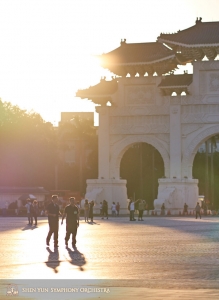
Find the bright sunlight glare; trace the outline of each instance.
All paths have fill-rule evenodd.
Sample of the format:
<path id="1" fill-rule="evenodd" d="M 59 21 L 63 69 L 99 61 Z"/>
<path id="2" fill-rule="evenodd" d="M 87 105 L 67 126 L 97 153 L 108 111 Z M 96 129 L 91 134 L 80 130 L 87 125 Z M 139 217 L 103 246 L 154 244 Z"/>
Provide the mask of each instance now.
<path id="1" fill-rule="evenodd" d="M 120 46 L 120 40 L 126 38 L 127 43 L 146 42 L 154 42 L 161 32 L 175 32 L 194 25 L 196 17 L 203 17 L 203 22 L 219 20 L 218 14 L 219 2 L 215 0 L 177 0 L 177 6 L 175 0 L 162 1 L 158 0 L 131 0 L 127 1 L 121 0 L 31 0 L 0 0 L 0 37 L 1 43 L 0 54 L 0 96 L 3 101 L 8 101 L 25 109 L 37 111 L 47 121 L 57 124 L 60 119 L 61 112 L 68 111 L 95 111 L 94 104 L 90 101 L 82 100 L 75 97 L 76 90 L 87 88 L 98 83 L 102 75 L 108 78 L 113 74 L 101 68 L 95 55 L 108 52 Z"/>

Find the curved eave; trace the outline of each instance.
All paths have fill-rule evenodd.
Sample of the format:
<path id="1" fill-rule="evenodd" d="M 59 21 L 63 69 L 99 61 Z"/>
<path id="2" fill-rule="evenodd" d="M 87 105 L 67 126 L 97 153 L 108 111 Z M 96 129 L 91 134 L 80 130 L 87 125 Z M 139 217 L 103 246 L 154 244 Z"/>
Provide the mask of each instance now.
<path id="1" fill-rule="evenodd" d="M 104 63 L 104 62 L 100 64 L 105 68 L 108 68 L 108 66 L 114 67 L 117 66 L 134 66 L 151 65 L 162 62 L 173 59 L 176 57 L 174 53 L 173 55 L 168 56 L 163 58 L 152 61 L 135 62 L 119 63 Z"/>
<path id="2" fill-rule="evenodd" d="M 178 46 L 184 47 L 187 48 L 202 48 L 215 47 L 219 47 L 219 43 L 205 44 L 186 44 L 182 43 L 169 40 L 160 38 L 158 38 L 158 41 L 166 44 L 169 46 L 173 45 Z"/>
<path id="3" fill-rule="evenodd" d="M 111 95 L 83 95 L 85 96 L 81 95 L 81 96 L 77 94 L 76 93 L 76 97 L 78 97 L 82 99 L 90 99 L 91 100 L 93 98 L 97 98 L 101 99 L 106 98 L 110 98 L 113 96 Z"/>
<path id="4" fill-rule="evenodd" d="M 168 89 L 166 88 L 170 89 L 169 88 L 173 89 L 178 88 L 188 88 L 191 84 L 187 85 L 181 85 L 167 86 L 159 86 L 160 89 Z"/>
<path id="5" fill-rule="evenodd" d="M 106 102 L 111 102 L 112 100 L 112 95 L 92 95 L 86 94 L 88 95 L 82 95 L 76 94 L 77 96 L 78 97 L 82 99 L 86 99 L 93 102 L 94 103 L 100 105 L 105 105 L 108 103 Z"/>

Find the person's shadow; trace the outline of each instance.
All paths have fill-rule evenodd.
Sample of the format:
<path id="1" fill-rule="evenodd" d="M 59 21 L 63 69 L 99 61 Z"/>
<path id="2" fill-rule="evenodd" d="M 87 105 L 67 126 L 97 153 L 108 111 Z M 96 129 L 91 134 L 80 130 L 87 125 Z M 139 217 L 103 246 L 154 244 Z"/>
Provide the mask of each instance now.
<path id="1" fill-rule="evenodd" d="M 58 267 L 60 264 L 59 257 L 59 253 L 58 248 L 55 248 L 53 253 L 49 247 L 48 247 L 46 248 L 49 253 L 48 259 L 49 260 L 44 263 L 48 266 L 46 267 L 52 268 L 55 273 L 58 273 Z"/>
<path id="2" fill-rule="evenodd" d="M 31 225 L 27 225 L 21 230 L 24 231 L 29 230 L 33 230 L 37 228 L 37 226 Z"/>
<path id="3" fill-rule="evenodd" d="M 88 221 L 87 224 L 92 225 L 101 225 L 93 221 L 92 223 L 92 221 Z"/>
<path id="4" fill-rule="evenodd" d="M 67 259 L 72 265 L 78 266 L 81 271 L 85 271 L 84 270 L 83 266 L 86 264 L 86 260 L 83 254 L 80 252 L 79 251 L 76 246 L 73 247 L 74 251 L 73 251 L 68 247 L 65 248 L 67 249 L 70 259 L 71 260 Z"/>

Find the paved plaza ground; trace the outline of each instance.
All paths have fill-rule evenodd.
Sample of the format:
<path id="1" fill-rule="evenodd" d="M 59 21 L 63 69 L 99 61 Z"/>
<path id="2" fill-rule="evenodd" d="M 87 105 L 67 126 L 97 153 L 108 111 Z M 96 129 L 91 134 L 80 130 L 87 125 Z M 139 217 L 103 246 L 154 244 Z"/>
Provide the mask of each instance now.
<path id="1" fill-rule="evenodd" d="M 133 299 L 218 299 L 219 295 L 219 218 L 210 216 L 197 220 L 193 217 L 145 217 L 143 221 L 130 222 L 128 217 L 109 218 L 109 220 L 102 220 L 98 218 L 92 223 L 85 223 L 82 217 L 78 231 L 77 242 L 77 248 L 73 249 L 70 242 L 67 249 L 64 242 L 65 230 L 65 223 L 60 225 L 59 236 L 59 248 L 55 250 L 51 239 L 50 247 L 46 247 L 46 237 L 48 230 L 48 223 L 46 218 L 40 218 L 37 227 L 27 225 L 27 219 L 23 217 L 0 217 L 0 224 L 0 250 L 0 276 L 1 280 L 0 289 L 0 299 Z M 49 293 L 20 292 L 24 282 L 26 287 L 65 287 L 70 283 L 70 287 L 79 287 L 78 291 L 57 293 Z M 11 284 L 18 286 L 19 294 L 15 296 L 5 296 Z M 85 288 L 96 288 L 87 293 Z"/>

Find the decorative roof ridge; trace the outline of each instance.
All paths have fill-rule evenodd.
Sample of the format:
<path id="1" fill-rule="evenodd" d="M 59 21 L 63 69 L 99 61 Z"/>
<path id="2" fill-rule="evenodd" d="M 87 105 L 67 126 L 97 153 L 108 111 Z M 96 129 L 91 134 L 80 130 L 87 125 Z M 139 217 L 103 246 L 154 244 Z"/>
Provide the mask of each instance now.
<path id="1" fill-rule="evenodd" d="M 200 47 L 198 48 L 202 47 L 200 48 L 216 47 L 219 46 L 219 41 L 218 43 L 206 44 L 186 44 L 177 42 L 170 40 L 164 39 L 157 37 L 159 38 L 159 42 L 167 43 L 180 46 L 188 48 L 195 48 Z"/>
<path id="2" fill-rule="evenodd" d="M 144 45 L 149 44 L 147 45 L 152 44 L 161 44 L 157 41 L 153 41 L 155 42 L 144 42 L 134 43 L 130 43 L 122 42 L 122 44 L 129 45 Z"/>
<path id="3" fill-rule="evenodd" d="M 113 52 L 114 52 L 122 47 L 131 46 L 138 46 L 143 45 L 141 46 L 152 45 L 159 45 L 163 46 L 163 48 L 167 50 L 172 51 L 172 50 L 165 45 L 164 45 L 157 40 L 152 42 L 149 42 L 129 43 L 126 42 L 126 39 L 122 40 L 121 39 L 120 46 L 106 53 L 98 54 L 100 55 L 95 55 L 95 57 L 101 58 L 103 56 L 111 54 Z"/>
<path id="4" fill-rule="evenodd" d="M 219 21 L 215 21 L 211 22 L 211 21 L 206 22 L 202 22 L 202 18 L 197 18 L 195 24 L 193 26 L 180 30 L 180 28 L 177 32 L 167 33 L 161 32 L 159 37 L 158 38 L 162 35 L 173 35 L 178 33 L 181 32 L 189 30 L 192 28 L 196 27 L 196 26 L 201 24 L 202 25 L 206 25 L 213 24 L 211 25 L 218 23 L 219 25 Z"/>
<path id="5" fill-rule="evenodd" d="M 168 60 L 169 59 L 174 58 L 176 57 L 175 53 L 172 54 L 163 58 L 152 61 L 144 62 L 146 61 L 142 62 L 138 62 L 124 63 L 110 63 L 111 67 L 112 65 L 119 66 L 130 66 L 143 65 L 147 65 L 161 62 L 162 61 Z"/>

